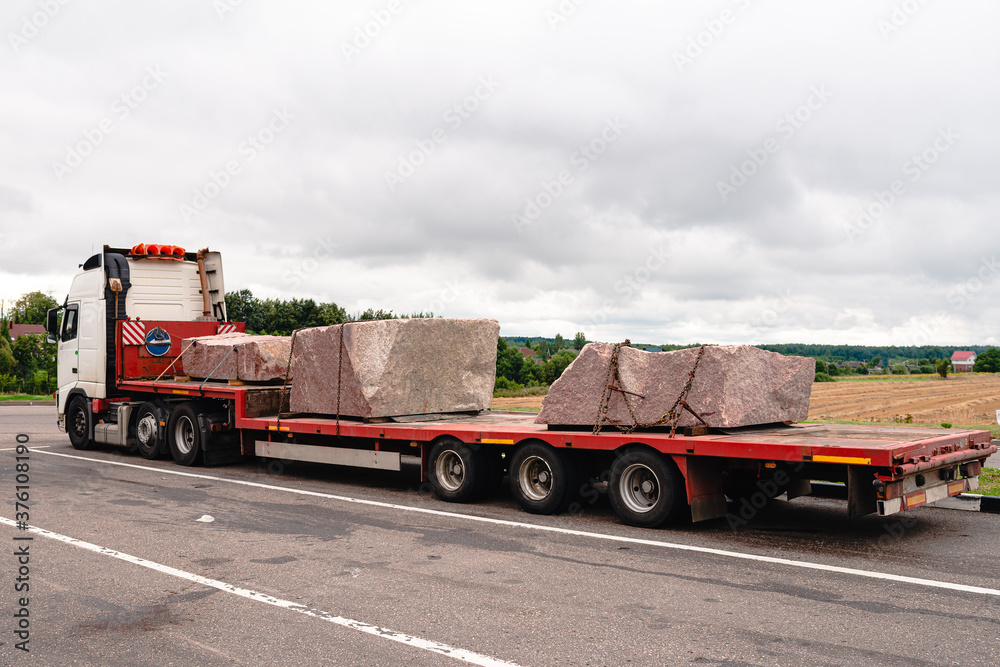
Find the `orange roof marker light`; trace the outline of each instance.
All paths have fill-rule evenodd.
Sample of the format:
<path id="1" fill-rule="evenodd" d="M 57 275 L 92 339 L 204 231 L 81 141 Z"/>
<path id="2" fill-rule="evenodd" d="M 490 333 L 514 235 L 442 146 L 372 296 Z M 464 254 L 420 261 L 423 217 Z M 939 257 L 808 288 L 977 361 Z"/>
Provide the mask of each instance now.
<path id="1" fill-rule="evenodd" d="M 164 244 L 145 244 L 141 243 L 131 247 L 131 255 L 134 257 L 157 258 L 164 259 L 183 260 L 185 255 L 185 250 L 183 247 Z"/>

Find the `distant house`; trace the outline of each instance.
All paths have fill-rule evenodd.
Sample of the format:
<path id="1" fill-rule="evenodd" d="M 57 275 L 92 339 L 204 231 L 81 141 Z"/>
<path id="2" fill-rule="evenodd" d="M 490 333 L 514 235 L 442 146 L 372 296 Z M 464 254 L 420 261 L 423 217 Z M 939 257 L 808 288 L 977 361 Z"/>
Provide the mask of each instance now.
<path id="1" fill-rule="evenodd" d="M 525 358 L 532 361 L 537 364 L 544 363 L 537 355 L 535 351 L 528 347 L 520 347 L 519 350 Z"/>
<path id="2" fill-rule="evenodd" d="M 26 334 L 40 334 L 45 335 L 46 331 L 44 325 L 26 324 L 16 324 L 8 321 L 8 327 L 10 332 L 11 340 L 14 341 L 21 335 Z"/>
<path id="3" fill-rule="evenodd" d="M 975 351 L 956 351 L 952 354 L 951 359 L 952 365 L 954 372 L 971 372 L 977 357 Z"/>

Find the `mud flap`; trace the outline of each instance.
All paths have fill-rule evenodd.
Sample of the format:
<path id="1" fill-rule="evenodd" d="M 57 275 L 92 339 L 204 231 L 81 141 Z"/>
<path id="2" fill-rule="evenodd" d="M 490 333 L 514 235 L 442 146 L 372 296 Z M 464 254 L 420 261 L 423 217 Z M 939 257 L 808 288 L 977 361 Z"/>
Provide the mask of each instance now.
<path id="1" fill-rule="evenodd" d="M 877 512 L 877 495 L 873 482 L 874 478 L 871 467 L 848 465 L 848 510 L 849 518 L 854 518 Z"/>

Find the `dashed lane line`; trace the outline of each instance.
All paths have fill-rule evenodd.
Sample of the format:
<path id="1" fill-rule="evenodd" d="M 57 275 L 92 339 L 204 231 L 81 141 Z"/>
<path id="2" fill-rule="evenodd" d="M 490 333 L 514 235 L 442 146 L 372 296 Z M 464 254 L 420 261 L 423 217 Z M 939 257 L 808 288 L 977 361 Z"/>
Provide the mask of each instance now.
<path id="1" fill-rule="evenodd" d="M 359 621 L 335 615 L 329 612 L 233 585 L 91 543 L 34 526 L 29 526 L 21 530 L 58 541 L 101 555 L 112 557 L 123 561 L 251 600 L 302 614 L 354 630 L 483 667 L 517 667 L 516 663 L 512 663 L 474 652 Z M 0 523 L 19 528 L 17 522 L 0 516 Z"/>

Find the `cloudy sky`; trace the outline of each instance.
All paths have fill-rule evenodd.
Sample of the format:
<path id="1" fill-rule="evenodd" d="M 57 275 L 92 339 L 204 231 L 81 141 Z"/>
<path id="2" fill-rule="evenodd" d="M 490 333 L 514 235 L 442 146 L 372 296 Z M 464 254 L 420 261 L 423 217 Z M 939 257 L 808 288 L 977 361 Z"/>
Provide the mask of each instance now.
<path id="1" fill-rule="evenodd" d="M 555 335 L 647 342 L 925 344 L 1000 344 L 1000 234 L 1000 112 L 1000 4 L 990 0 L 847 0 L 831 4 L 786 0 L 646 1 L 292 0 L 173 0 L 169 2 L 5 0 L 0 12 L 0 298 L 40 288 L 62 301 L 76 266 L 104 244 L 164 243 L 223 251 L 228 289 L 250 288 L 257 296 L 333 301 L 353 312 L 369 307 L 499 319 L 504 334 Z"/>

